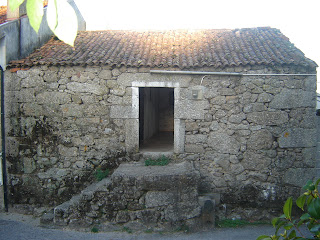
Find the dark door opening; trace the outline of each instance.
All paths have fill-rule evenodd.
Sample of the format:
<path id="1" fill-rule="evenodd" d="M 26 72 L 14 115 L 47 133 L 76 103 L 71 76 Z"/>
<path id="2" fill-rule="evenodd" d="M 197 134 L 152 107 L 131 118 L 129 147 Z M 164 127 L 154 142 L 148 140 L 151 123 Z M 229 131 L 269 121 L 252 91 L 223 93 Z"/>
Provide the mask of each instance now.
<path id="1" fill-rule="evenodd" d="M 139 90 L 139 145 L 140 151 L 157 152 L 166 152 L 173 151 L 174 122 L 174 88 L 165 88 L 157 87 L 153 88 L 141 87 Z"/>

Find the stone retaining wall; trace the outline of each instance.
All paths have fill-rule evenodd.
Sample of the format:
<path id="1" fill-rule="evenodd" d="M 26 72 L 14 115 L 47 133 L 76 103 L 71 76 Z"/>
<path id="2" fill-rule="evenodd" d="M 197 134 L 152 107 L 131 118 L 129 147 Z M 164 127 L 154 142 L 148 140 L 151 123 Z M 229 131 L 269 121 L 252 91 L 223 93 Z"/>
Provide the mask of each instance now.
<path id="1" fill-rule="evenodd" d="M 140 163 L 132 164 L 122 164 L 113 174 L 109 179 L 105 179 L 82 192 L 82 194 L 74 197 L 69 201 L 54 208 L 54 224 L 63 226 L 67 225 L 71 227 L 97 225 L 104 226 L 108 226 L 113 230 L 116 226 L 113 224 L 118 224 L 118 228 L 121 226 L 128 227 L 134 225 L 138 225 L 141 231 L 150 227 L 163 228 L 170 228 L 184 224 L 191 224 L 197 221 L 201 213 L 201 208 L 198 202 L 198 192 L 199 174 L 190 163 L 183 162 L 178 164 L 171 164 L 167 166 L 158 166 L 146 167 Z"/>
<path id="2" fill-rule="evenodd" d="M 274 207 L 277 199 L 284 200 L 288 194 L 298 195 L 297 189 L 308 179 L 315 175 L 316 131 L 315 118 L 316 90 L 316 76 L 215 76 L 151 74 L 147 68 L 113 68 L 94 66 L 81 67 L 63 66 L 57 67 L 37 66 L 28 70 L 6 71 L 6 108 L 8 159 L 10 181 L 11 202 L 56 204 L 69 199 L 72 194 L 82 189 L 93 181 L 93 173 L 97 167 L 115 169 L 121 162 L 132 160 L 139 147 L 138 134 L 139 120 L 137 114 L 137 89 L 141 86 L 174 87 L 175 160 L 193 161 L 196 167 L 201 172 L 200 192 L 209 192 L 220 193 L 222 203 L 231 211 L 239 206 L 262 207 Z M 258 67 L 219 69 L 195 69 L 199 71 L 218 71 L 268 74 L 269 73 L 311 73 L 303 68 Z M 192 90 L 199 90 L 200 99 L 192 99 Z"/>

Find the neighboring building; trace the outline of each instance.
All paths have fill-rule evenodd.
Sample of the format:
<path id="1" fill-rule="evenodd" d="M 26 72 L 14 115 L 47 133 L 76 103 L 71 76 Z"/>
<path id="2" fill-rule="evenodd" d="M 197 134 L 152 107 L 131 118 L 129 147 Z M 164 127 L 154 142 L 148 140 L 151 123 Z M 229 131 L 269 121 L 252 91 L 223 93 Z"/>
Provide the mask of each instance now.
<path id="1" fill-rule="evenodd" d="M 8 6 L 0 6 L 0 24 L 4 23 L 7 19 L 6 17 L 7 7 Z"/>
<path id="2" fill-rule="evenodd" d="M 42 22 L 40 26 L 38 33 L 33 30 L 29 23 L 29 20 L 26 14 L 25 2 L 15 12 L 9 11 L 6 6 L 2 6 L 0 10 L 0 40 L 1 56 L 0 63 L 4 70 L 6 66 L 10 61 L 20 59 L 26 57 L 37 48 L 41 46 L 49 40 L 53 33 L 49 28 L 46 22 L 46 8 L 44 10 L 44 14 Z M 85 30 L 85 22 L 81 14 L 75 4 L 73 0 L 69 0 L 70 5 L 73 7 L 77 14 L 78 18 L 78 26 L 79 31 Z M 46 6 L 46 0 L 44 4 Z"/>
<path id="3" fill-rule="evenodd" d="M 46 7 L 44 10 L 44 14 L 42 22 L 39 30 L 37 34 L 30 25 L 29 20 L 26 14 L 25 1 L 21 6 L 14 11 L 10 11 L 6 6 L 1 6 L 0 11 L 0 65 L 3 70 L 5 70 L 7 65 L 10 61 L 20 59 L 26 57 L 36 49 L 40 47 L 50 39 L 53 34 L 47 24 L 46 19 Z M 81 14 L 77 8 L 73 0 L 69 0 L 70 5 L 74 8 L 78 17 L 78 30 L 85 30 L 85 22 Z M 2 172 L 0 167 L 0 182 L 1 190 L 0 188 L 1 202 L 2 200 Z M 47 1 L 44 1 L 44 6 L 47 6 Z"/>
<path id="4" fill-rule="evenodd" d="M 123 161 L 132 161 L 149 152 L 170 152 L 176 162 L 191 161 L 200 174 L 199 192 L 218 194 L 229 215 L 237 214 L 242 217 L 267 216 L 289 195 L 298 195 L 304 182 L 316 175 L 316 127 L 315 123 L 316 91 L 316 63 L 305 57 L 279 30 L 266 27 L 261 28 L 226 30 L 162 31 L 106 31 L 80 32 L 73 48 L 54 38 L 26 58 L 12 62 L 5 74 L 6 81 L 7 155 L 9 177 L 10 199 L 11 203 L 40 204 L 54 206 L 67 200 L 93 181 L 93 171 L 99 167 L 114 169 Z M 165 143 L 155 137 L 160 136 L 165 139 Z"/>

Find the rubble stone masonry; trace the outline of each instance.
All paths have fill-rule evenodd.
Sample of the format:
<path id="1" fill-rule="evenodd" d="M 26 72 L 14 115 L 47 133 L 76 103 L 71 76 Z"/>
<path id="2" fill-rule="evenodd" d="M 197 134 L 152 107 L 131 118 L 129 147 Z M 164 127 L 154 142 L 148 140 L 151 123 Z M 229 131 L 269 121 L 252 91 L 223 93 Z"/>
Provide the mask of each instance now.
<path id="1" fill-rule="evenodd" d="M 116 169 L 121 162 L 133 161 L 135 154 L 139 151 L 137 137 L 138 119 L 135 98 L 136 90 L 139 86 L 174 87 L 175 161 L 191 161 L 200 173 L 199 193 L 220 193 L 222 204 L 233 206 L 232 209 L 239 207 L 237 214 L 246 214 L 245 208 L 263 208 L 276 206 L 278 200 L 283 200 L 289 195 L 297 195 L 301 186 L 315 175 L 316 131 L 315 119 L 316 89 L 316 76 L 235 76 L 151 74 L 148 68 L 110 68 L 106 66 L 62 66 L 56 67 L 36 66 L 27 70 L 5 71 L 6 91 L 7 155 L 9 177 L 10 201 L 17 203 L 41 204 L 54 206 L 67 200 L 94 181 L 94 172 L 98 167 Z M 309 73 L 305 68 L 270 67 L 254 67 L 219 69 L 195 69 L 199 71 L 216 71 L 260 74 L 281 73 Z M 201 89 L 200 99 L 191 99 L 191 94 L 193 89 Z"/>

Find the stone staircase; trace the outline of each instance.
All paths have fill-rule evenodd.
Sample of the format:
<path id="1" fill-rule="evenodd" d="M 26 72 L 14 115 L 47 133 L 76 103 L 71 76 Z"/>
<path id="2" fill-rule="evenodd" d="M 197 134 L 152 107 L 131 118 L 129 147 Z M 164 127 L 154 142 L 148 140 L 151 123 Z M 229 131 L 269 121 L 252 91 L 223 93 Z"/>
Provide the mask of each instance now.
<path id="1" fill-rule="evenodd" d="M 80 210 L 84 210 L 83 207 L 87 205 L 87 203 L 91 201 L 96 193 L 102 191 L 106 191 L 111 184 L 111 181 L 110 177 L 102 180 L 96 183 L 94 183 L 89 186 L 83 190 L 82 190 L 80 194 L 74 196 L 68 201 L 54 208 L 54 216 L 53 220 L 54 224 L 59 225 L 69 225 L 67 224 L 73 225 L 78 224 L 78 221 L 77 216 L 74 216 L 74 220 L 72 217 L 76 209 Z M 67 216 L 69 217 L 69 221 L 64 221 Z M 88 220 L 87 224 L 90 224 L 93 222 Z"/>
<path id="2" fill-rule="evenodd" d="M 206 224 L 214 224 L 214 200 L 207 196 L 199 196 L 198 191 L 198 186 L 200 179 L 200 175 L 191 162 L 172 163 L 165 166 L 146 166 L 141 162 L 133 162 L 129 163 L 123 163 L 114 172 L 111 176 L 97 183 L 91 185 L 85 189 L 79 194 L 73 197 L 68 201 L 54 208 L 53 221 L 54 225 L 73 227 L 99 225 L 109 226 L 116 225 L 127 227 L 134 225 L 139 226 L 139 230 L 151 228 L 168 229 L 183 225 L 187 225 L 191 227 L 202 225 L 201 221 Z"/>

